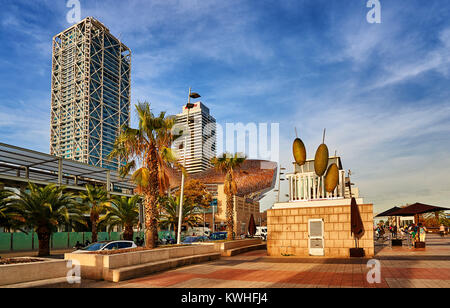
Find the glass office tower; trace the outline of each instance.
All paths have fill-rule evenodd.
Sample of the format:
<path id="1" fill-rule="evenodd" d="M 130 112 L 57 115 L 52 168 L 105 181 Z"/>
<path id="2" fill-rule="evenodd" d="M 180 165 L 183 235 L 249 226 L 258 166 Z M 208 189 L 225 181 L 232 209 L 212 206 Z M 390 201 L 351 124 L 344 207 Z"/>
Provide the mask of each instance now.
<path id="1" fill-rule="evenodd" d="M 92 17 L 88 17 L 80 22 L 57 35 L 53 39 L 52 76 L 51 129 L 50 151 L 53 155 L 109 169 L 117 169 L 123 162 L 107 160 L 107 157 L 113 149 L 113 145 L 122 125 L 129 125 L 130 117 L 130 90 L 131 50 L 118 39 L 112 35 L 107 27 Z"/>

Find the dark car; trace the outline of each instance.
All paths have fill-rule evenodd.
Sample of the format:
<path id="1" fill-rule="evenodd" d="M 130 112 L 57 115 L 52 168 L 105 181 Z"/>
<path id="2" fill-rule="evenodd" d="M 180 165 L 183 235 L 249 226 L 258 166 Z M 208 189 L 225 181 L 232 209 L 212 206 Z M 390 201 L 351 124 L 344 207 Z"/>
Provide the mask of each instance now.
<path id="1" fill-rule="evenodd" d="M 187 237 L 183 240 L 182 244 L 190 244 L 198 242 L 204 242 L 210 239 L 207 238 L 209 237 L 203 236 L 197 236 L 199 237 L 189 236 L 191 237 Z"/>
<path id="2" fill-rule="evenodd" d="M 209 239 L 213 241 L 224 240 L 228 239 L 227 238 L 227 232 L 214 232 L 216 233 L 212 233 Z"/>

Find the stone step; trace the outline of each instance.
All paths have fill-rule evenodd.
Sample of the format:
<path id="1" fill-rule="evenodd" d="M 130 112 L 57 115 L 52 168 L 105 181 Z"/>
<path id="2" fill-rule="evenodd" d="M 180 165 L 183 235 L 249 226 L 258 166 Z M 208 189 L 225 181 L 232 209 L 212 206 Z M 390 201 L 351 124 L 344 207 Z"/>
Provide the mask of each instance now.
<path id="1" fill-rule="evenodd" d="M 105 280 L 114 282 L 118 282 L 148 275 L 154 273 L 164 271 L 169 269 L 183 266 L 198 263 L 211 261 L 216 260 L 220 258 L 220 253 L 212 253 L 208 254 L 198 255 L 184 257 L 165 260 L 154 262 L 131 266 L 114 269 L 107 270 L 104 274 Z"/>
<path id="2" fill-rule="evenodd" d="M 224 256 L 228 257 L 233 256 L 244 253 L 250 251 L 257 250 L 266 249 L 267 247 L 266 243 L 261 243 L 263 244 L 259 244 L 241 247 L 236 248 L 223 251 L 221 255 Z"/>
<path id="3" fill-rule="evenodd" d="M 52 288 L 60 286 L 70 287 L 71 286 L 68 282 L 66 277 L 63 277 L 59 278 L 55 278 L 42 280 L 27 282 L 15 284 L 7 285 L 2 285 L 1 288 Z M 76 287 L 75 284 L 74 287 Z"/>

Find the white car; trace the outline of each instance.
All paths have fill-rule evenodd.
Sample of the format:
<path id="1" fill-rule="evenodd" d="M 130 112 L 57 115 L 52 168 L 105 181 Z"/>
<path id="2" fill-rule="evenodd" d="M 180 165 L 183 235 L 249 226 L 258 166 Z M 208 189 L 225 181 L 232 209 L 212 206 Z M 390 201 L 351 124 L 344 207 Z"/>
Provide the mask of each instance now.
<path id="1" fill-rule="evenodd" d="M 79 250 L 74 251 L 73 253 L 86 253 L 98 251 L 118 250 L 123 249 L 127 249 L 136 248 L 137 246 L 134 242 L 130 241 L 129 241 L 119 240 L 121 241 L 117 241 L 99 242 L 93 243 L 86 247 Z"/>
<path id="2" fill-rule="evenodd" d="M 205 236 L 209 237 L 210 236 L 212 232 L 210 231 L 212 230 L 207 227 L 203 228 L 204 227 L 193 227 L 195 228 L 191 228 L 183 234 L 186 236 Z"/>
<path id="3" fill-rule="evenodd" d="M 268 239 L 267 238 L 267 227 L 257 227 L 257 230 L 255 236 L 258 237 L 262 238 L 264 240 Z"/>

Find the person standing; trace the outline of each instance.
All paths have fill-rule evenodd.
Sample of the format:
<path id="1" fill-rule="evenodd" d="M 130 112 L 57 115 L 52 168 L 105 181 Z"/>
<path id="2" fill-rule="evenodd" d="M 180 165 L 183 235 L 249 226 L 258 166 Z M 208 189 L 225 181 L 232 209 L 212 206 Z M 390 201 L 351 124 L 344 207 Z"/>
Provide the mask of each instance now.
<path id="1" fill-rule="evenodd" d="M 407 243 L 407 247 L 410 248 L 411 248 L 411 236 L 410 234 L 407 226 L 405 226 L 403 231 L 403 235 L 406 237 Z"/>
<path id="2" fill-rule="evenodd" d="M 444 237 L 445 233 L 445 228 L 443 224 L 441 224 L 440 229 L 440 233 L 441 237 Z"/>
<path id="3" fill-rule="evenodd" d="M 416 227 L 413 223 L 410 228 L 412 244 L 413 248 L 415 246 L 416 238 Z"/>
<path id="4" fill-rule="evenodd" d="M 421 224 L 423 223 L 419 223 L 418 231 L 419 237 L 419 241 L 421 242 L 425 242 L 426 237 L 426 233 L 427 229 Z"/>

